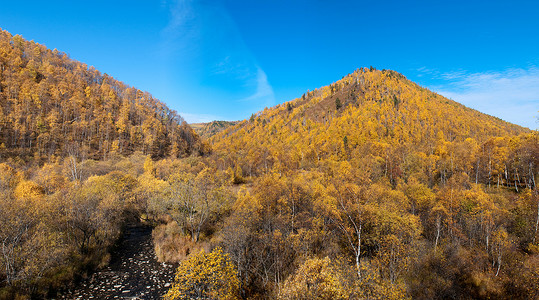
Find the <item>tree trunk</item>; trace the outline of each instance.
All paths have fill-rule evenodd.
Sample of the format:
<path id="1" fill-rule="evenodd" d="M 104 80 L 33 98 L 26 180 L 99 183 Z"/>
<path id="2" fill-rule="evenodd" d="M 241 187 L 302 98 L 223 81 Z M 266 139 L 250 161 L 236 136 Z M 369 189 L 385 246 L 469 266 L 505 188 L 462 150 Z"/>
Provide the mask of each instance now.
<path id="1" fill-rule="evenodd" d="M 539 199 L 538 199 L 537 204 L 537 214 L 535 227 L 535 231 L 533 241 L 535 244 L 536 239 L 539 226 Z M 537 197 L 535 198 L 539 198 L 539 197 Z M 537 192 L 536 193 L 537 195 Z"/>
<path id="2" fill-rule="evenodd" d="M 434 252 L 436 252 L 439 239 L 441 228 L 441 218 L 439 215 L 436 220 L 437 233 L 436 237 L 435 242 Z"/>
<path id="3" fill-rule="evenodd" d="M 357 231 L 358 241 L 356 253 L 356 266 L 357 270 L 358 278 L 361 278 L 360 262 L 361 248 L 361 230 L 362 226 L 363 225 L 359 224 L 359 230 Z"/>
<path id="4" fill-rule="evenodd" d="M 498 255 L 497 260 L 498 264 L 497 271 L 495 275 L 497 277 L 499 273 L 501 266 L 501 257 L 502 259 L 501 250 L 500 253 Z"/>

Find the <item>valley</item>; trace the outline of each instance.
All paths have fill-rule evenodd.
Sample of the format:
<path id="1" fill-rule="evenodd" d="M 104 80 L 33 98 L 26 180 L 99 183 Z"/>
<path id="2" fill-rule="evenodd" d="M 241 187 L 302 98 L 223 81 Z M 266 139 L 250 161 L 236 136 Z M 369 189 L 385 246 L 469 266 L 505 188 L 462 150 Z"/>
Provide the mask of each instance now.
<path id="1" fill-rule="evenodd" d="M 539 173 L 539 133 L 474 110 L 421 86 L 397 71 L 362 67 L 325 86 L 309 90 L 298 97 L 251 114 L 247 120 L 190 125 L 178 113 L 148 93 L 121 82 L 62 53 L 3 30 L 0 34 L 0 299 L 248 299 L 537 299 L 539 295 L 539 194 L 536 184 Z"/>

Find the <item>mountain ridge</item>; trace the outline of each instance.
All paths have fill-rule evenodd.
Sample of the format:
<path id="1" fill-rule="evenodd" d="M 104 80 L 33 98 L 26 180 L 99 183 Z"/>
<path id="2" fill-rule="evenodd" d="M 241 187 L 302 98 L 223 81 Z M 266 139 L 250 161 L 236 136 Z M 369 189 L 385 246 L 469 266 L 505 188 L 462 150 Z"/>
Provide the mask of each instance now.
<path id="1" fill-rule="evenodd" d="M 231 126 L 232 126 L 241 121 L 231 121 L 217 120 L 203 123 L 191 123 L 190 125 L 195 131 L 199 135 L 204 138 L 209 138 Z"/>
<path id="2" fill-rule="evenodd" d="M 417 113 L 421 113 L 419 104 L 428 104 L 425 100 L 432 100 L 440 103 L 445 102 L 444 107 L 453 107 L 468 114 L 494 122 L 494 126 L 499 130 L 498 135 L 504 135 L 506 131 L 515 134 L 531 131 L 528 129 L 486 114 L 449 99 L 418 85 L 399 73 L 391 70 L 377 70 L 371 67 L 371 69 L 363 68 L 359 69 L 340 80 L 329 85 L 306 92 L 303 96 L 258 112 L 253 115 L 250 120 L 240 121 L 236 127 L 251 123 L 253 120 L 264 119 L 268 120 L 278 115 L 282 116 L 291 122 L 292 118 L 305 117 L 305 111 L 310 119 L 319 122 L 325 122 L 336 116 L 330 112 L 335 112 L 339 115 L 345 113 L 348 106 L 354 103 L 358 108 L 371 109 L 373 107 L 358 107 L 363 104 L 377 104 L 387 111 L 394 114 L 407 102 L 412 102 L 413 108 Z M 410 100 L 410 96 L 418 95 L 408 95 L 403 98 L 399 95 L 407 91 L 391 89 L 391 87 L 380 85 L 385 81 L 395 84 L 395 79 L 405 82 L 405 88 L 417 90 L 412 92 L 421 93 L 417 99 Z M 375 119 L 379 119 L 381 110 L 377 110 L 375 114 Z M 434 107 L 426 107 L 429 113 L 433 113 Z M 490 135 L 496 135 L 496 129 L 491 130 Z M 441 113 L 433 116 L 441 120 Z M 443 129 L 449 132 L 448 125 Z M 423 119 L 429 116 L 422 115 Z M 302 111 L 298 114 L 297 109 Z M 233 126 L 230 130 L 234 130 Z"/>
<path id="3" fill-rule="evenodd" d="M 343 112 L 346 107 L 351 104 L 358 104 L 357 101 L 368 101 L 381 103 L 391 101 L 397 109 L 401 101 L 391 88 L 380 85 L 380 81 L 375 83 L 375 89 L 370 86 L 367 87 L 370 94 L 365 97 L 365 84 L 370 85 L 371 83 L 367 80 L 373 80 L 373 78 L 366 78 L 364 74 L 371 73 L 377 73 L 378 76 L 385 76 L 390 79 L 402 80 L 408 84 L 408 88 L 412 87 L 420 91 L 425 91 L 428 96 L 426 100 L 432 100 L 443 101 L 447 104 L 460 108 L 464 111 L 474 114 L 475 116 L 489 119 L 494 122 L 498 122 L 500 127 L 505 127 L 514 133 L 518 133 L 531 130 L 509 122 L 468 107 L 456 101 L 443 96 L 427 89 L 408 79 L 402 74 L 392 70 L 369 68 L 364 67 L 359 69 L 337 81 L 329 85 L 318 88 L 312 91 L 307 91 L 303 96 L 266 109 L 253 114 L 253 117 L 261 117 L 268 111 L 280 109 L 286 107 L 291 112 L 297 108 L 304 109 L 318 110 L 318 116 L 322 116 L 323 110 L 320 106 L 329 111 L 331 106 L 339 106 L 338 112 Z M 347 86 L 352 83 L 352 87 L 344 91 L 343 85 Z M 314 100 L 315 104 L 321 103 L 318 106 L 310 105 Z M 336 98 L 339 98 L 341 104 L 336 104 Z M 344 95 L 343 92 L 349 92 L 349 95 Z M 376 88 L 381 88 L 384 90 L 376 90 Z M 371 93 L 379 93 L 375 96 Z"/>
<path id="4" fill-rule="evenodd" d="M 239 153 L 230 155 L 230 161 L 242 161 L 241 155 L 246 155 L 248 174 L 257 169 L 258 174 L 266 172 L 277 164 L 279 168 L 292 169 L 313 167 L 325 160 L 347 161 L 354 157 L 367 155 L 385 160 L 401 158 L 401 162 L 394 161 L 394 165 L 400 165 L 406 156 L 419 156 L 426 160 L 438 163 L 446 158 L 450 160 L 459 147 L 470 147 L 475 151 L 491 138 L 511 137 L 532 132 L 528 129 L 482 113 L 421 87 L 396 71 L 362 68 L 329 85 L 307 92 L 300 97 L 253 114 L 249 120 L 244 120 L 222 131 L 209 139 L 215 151 Z M 470 175 L 476 168 L 462 166 Z"/>

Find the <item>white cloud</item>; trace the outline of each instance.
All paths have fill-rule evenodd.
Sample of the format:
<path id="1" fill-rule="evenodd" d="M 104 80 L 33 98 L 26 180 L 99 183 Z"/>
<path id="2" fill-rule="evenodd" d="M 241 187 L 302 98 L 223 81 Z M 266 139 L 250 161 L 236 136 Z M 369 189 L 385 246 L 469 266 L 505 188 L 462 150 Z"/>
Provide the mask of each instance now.
<path id="1" fill-rule="evenodd" d="M 463 71 L 444 73 L 438 73 L 427 71 L 444 82 L 441 84 L 429 87 L 444 96 L 459 102 L 467 106 L 510 122 L 533 129 L 538 128 L 537 117 L 539 113 L 539 69 L 535 67 L 527 69 L 509 69 L 499 72 L 492 71 L 480 73 L 470 73 Z"/>

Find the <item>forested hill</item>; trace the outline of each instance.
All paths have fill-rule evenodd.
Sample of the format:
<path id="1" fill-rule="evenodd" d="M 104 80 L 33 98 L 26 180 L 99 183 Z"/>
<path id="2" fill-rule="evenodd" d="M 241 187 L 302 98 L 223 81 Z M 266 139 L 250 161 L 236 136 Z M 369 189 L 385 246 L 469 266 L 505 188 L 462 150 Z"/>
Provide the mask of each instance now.
<path id="1" fill-rule="evenodd" d="M 198 136 L 177 113 L 149 94 L 127 85 L 82 63 L 69 58 L 67 54 L 54 50 L 49 50 L 44 46 L 0 30 L 0 144 L 2 156 L 20 157 L 28 161 L 50 160 L 54 157 L 72 155 L 82 158 L 103 159 L 113 153 L 127 155 L 139 150 L 156 158 L 168 156 L 180 157 L 204 151 L 203 146 Z"/>
<path id="2" fill-rule="evenodd" d="M 216 151 L 221 153 L 227 149 L 230 161 L 244 161 L 243 169 L 250 173 L 263 173 L 274 167 L 282 169 L 308 169 L 326 160 L 340 161 L 372 158 L 371 164 L 383 164 L 382 170 L 391 180 L 420 170 L 432 177 L 434 171 L 444 180 L 451 176 L 447 172 L 466 170 L 472 179 L 493 176 L 493 170 L 486 170 L 492 149 L 507 143 L 510 137 L 531 132 L 524 128 L 474 110 L 419 86 L 395 71 L 362 68 L 330 85 L 306 93 L 300 98 L 262 111 L 220 133 L 211 139 Z"/>
<path id="3" fill-rule="evenodd" d="M 221 234 L 224 249 L 238 265 L 240 283 L 247 298 L 266 294 L 271 298 L 292 299 L 539 299 L 539 195 L 536 184 L 539 173 L 539 134 L 466 107 L 421 87 L 394 71 L 363 68 L 328 86 L 308 92 L 298 99 L 264 110 L 210 138 L 214 154 L 212 166 L 219 168 L 237 185 L 246 183 Z M 317 286 L 310 282 L 325 282 Z"/>

